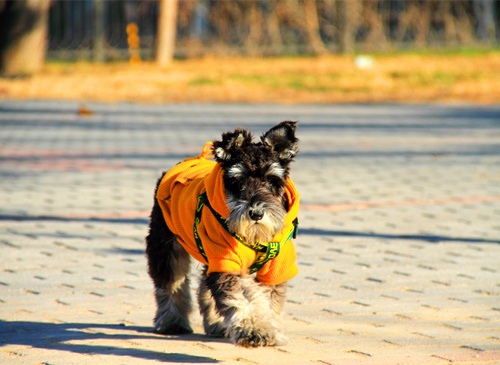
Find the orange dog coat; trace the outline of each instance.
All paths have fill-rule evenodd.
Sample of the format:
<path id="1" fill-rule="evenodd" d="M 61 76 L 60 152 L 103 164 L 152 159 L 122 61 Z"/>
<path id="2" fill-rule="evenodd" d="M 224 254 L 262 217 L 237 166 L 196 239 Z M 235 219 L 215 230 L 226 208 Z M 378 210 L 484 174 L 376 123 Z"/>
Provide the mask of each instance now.
<path id="1" fill-rule="evenodd" d="M 164 175 L 157 190 L 156 198 L 162 210 L 164 218 L 169 228 L 176 236 L 179 242 L 195 259 L 204 264 L 208 264 L 207 274 L 214 272 L 239 273 L 245 275 L 257 258 L 257 251 L 243 244 L 230 234 L 209 210 L 203 207 L 204 213 L 197 227 L 198 234 L 203 246 L 208 263 L 200 252 L 194 236 L 193 228 L 199 195 L 205 191 L 211 206 L 221 217 L 226 217 L 230 214 L 226 204 L 226 196 L 223 183 L 223 170 L 219 164 L 209 159 L 211 144 L 206 144 L 202 154 L 194 158 L 187 159 L 175 166 Z M 289 207 L 285 220 L 283 230 L 277 234 L 272 241 L 282 242 L 281 248 L 278 255 L 264 264 L 256 273 L 258 281 L 266 285 L 276 285 L 286 282 L 298 273 L 295 250 L 291 240 L 286 241 L 288 233 L 293 230 L 299 207 L 299 195 L 291 179 L 288 178 L 285 192 Z"/>

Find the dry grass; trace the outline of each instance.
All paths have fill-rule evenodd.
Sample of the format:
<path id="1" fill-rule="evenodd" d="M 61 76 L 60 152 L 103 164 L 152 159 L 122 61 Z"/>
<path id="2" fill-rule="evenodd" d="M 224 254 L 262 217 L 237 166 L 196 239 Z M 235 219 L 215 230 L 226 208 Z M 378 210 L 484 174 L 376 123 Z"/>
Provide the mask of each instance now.
<path id="1" fill-rule="evenodd" d="M 500 103 L 500 51 L 491 51 L 477 54 L 426 55 L 420 54 L 374 56 L 375 63 L 371 69 L 359 69 L 355 66 L 354 57 L 340 56 L 327 56 L 315 58 L 207 58 L 176 61 L 168 68 L 161 68 L 152 63 L 133 65 L 126 63 L 93 64 L 87 63 L 61 64 L 49 63 L 40 74 L 25 78 L 0 79 L 0 99 L 50 99 L 110 102 L 126 101 L 146 103 L 201 102 L 233 102 L 324 103 L 359 102 L 459 102 L 487 104 Z"/>

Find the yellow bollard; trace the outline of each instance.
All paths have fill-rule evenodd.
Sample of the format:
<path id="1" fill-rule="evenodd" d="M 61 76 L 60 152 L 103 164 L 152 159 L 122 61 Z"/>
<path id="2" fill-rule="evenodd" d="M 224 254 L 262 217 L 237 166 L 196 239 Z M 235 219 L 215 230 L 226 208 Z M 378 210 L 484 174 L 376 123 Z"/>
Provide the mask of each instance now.
<path id="1" fill-rule="evenodd" d="M 130 64 L 135 65 L 139 64 L 143 61 L 140 56 L 140 38 L 138 34 L 139 33 L 139 29 L 136 23 L 129 23 L 126 28 L 126 31 L 128 35 L 127 42 L 128 40 L 130 58 L 129 60 Z"/>

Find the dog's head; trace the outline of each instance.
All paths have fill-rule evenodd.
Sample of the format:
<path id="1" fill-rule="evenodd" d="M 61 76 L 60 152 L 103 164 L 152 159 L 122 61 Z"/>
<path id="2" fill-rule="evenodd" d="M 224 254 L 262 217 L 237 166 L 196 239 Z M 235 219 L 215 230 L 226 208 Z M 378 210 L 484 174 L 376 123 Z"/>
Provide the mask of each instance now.
<path id="1" fill-rule="evenodd" d="M 286 121 L 277 125 L 262 135 L 260 142 L 254 142 L 251 133 L 243 129 L 237 129 L 233 132 L 223 133 L 221 141 L 213 141 L 213 151 L 216 161 L 221 164 L 224 171 L 224 182 L 227 199 L 227 205 L 230 212 L 227 222 L 229 229 L 249 242 L 268 241 L 282 229 L 284 220 L 288 207 L 284 191 L 289 173 L 289 165 L 298 151 L 298 140 L 295 136 L 296 122 Z"/>

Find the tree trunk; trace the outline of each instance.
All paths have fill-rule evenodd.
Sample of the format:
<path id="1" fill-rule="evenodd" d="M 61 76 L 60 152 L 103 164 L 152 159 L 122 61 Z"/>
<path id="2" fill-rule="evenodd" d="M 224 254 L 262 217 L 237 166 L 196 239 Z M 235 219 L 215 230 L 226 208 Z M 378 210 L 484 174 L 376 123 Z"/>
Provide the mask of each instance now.
<path id="1" fill-rule="evenodd" d="M 494 42 L 496 33 L 495 24 L 495 4 L 493 0 L 475 0 L 473 3 L 473 9 L 475 16 L 477 20 L 477 36 L 480 40 L 485 41 Z"/>
<path id="2" fill-rule="evenodd" d="M 307 35 L 312 49 L 315 54 L 325 54 L 326 50 L 320 35 L 320 28 L 316 4 L 315 0 L 304 0 L 304 15 L 306 24 L 305 25 Z"/>
<path id="3" fill-rule="evenodd" d="M 105 25 L 104 10 L 104 4 L 103 0 L 94 0 L 93 14 L 93 33 L 92 54 L 92 58 L 94 62 L 101 62 L 105 61 L 105 44 L 104 29 Z"/>
<path id="4" fill-rule="evenodd" d="M 170 64 L 173 58 L 175 50 L 176 28 L 177 24 L 178 0 L 160 0 L 160 7 L 158 27 L 157 62 L 160 66 L 166 66 Z"/>
<path id="5" fill-rule="evenodd" d="M 337 24 L 339 44 L 339 49 L 342 54 L 350 54 L 354 52 L 355 44 L 355 31 L 357 30 L 360 7 L 358 0 L 337 0 Z"/>
<path id="6" fill-rule="evenodd" d="M 8 0 L 3 2 L 3 7 L 0 7 L 0 74 L 13 76 L 31 74 L 40 70 L 44 63 L 46 51 L 46 46 L 48 26 L 48 13 L 50 0 Z"/>

